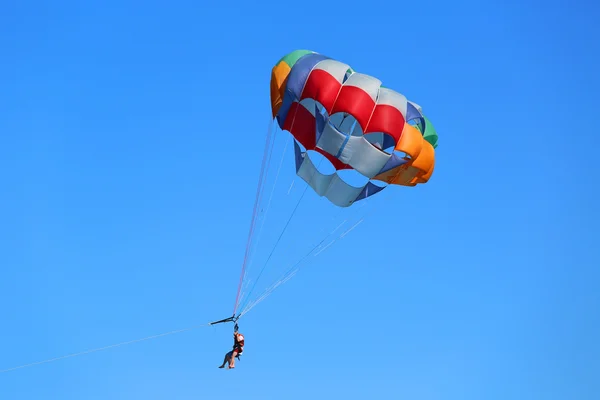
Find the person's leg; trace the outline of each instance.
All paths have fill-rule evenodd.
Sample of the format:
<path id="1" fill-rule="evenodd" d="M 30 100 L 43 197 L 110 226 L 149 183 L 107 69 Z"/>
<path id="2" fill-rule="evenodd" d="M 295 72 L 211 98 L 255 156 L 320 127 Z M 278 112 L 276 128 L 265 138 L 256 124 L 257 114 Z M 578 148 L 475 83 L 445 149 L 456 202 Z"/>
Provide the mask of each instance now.
<path id="1" fill-rule="evenodd" d="M 233 351 L 229 351 L 225 356 L 222 365 L 218 367 L 220 368 L 224 368 L 227 362 L 231 360 Z"/>
<path id="2" fill-rule="evenodd" d="M 235 367 L 235 358 L 238 354 L 238 353 L 235 349 L 232 353 L 231 351 L 231 357 L 229 363 L 229 368 L 231 369 Z"/>

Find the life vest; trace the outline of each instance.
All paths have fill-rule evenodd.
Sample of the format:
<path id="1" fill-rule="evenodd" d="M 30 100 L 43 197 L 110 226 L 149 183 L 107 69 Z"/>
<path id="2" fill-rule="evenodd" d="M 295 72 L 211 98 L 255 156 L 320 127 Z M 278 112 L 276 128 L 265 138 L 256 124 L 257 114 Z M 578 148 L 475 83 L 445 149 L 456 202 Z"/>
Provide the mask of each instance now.
<path id="1" fill-rule="evenodd" d="M 234 347 L 239 347 L 243 348 L 244 344 L 244 337 L 243 335 L 238 333 L 235 338 L 235 343 Z"/>

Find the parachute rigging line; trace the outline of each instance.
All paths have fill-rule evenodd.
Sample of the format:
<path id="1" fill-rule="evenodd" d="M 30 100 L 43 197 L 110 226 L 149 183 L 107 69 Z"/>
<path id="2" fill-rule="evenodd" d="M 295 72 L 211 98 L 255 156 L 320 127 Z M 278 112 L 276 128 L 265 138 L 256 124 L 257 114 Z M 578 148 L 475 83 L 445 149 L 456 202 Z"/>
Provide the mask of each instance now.
<path id="1" fill-rule="evenodd" d="M 246 304 L 240 313 L 240 318 L 265 299 L 269 295 L 278 287 L 288 281 L 294 274 L 294 269 L 309 257 L 311 253 L 312 253 L 322 245 L 331 234 L 328 234 L 318 243 L 312 248 L 298 261 L 284 274 L 282 278 L 269 288 L 260 296 L 254 301 Z"/>
<path id="2" fill-rule="evenodd" d="M 242 280 L 245 280 L 247 272 L 251 267 L 254 261 L 253 256 L 253 249 L 260 244 L 261 235 L 269 212 L 273 197 L 278 181 L 287 150 L 290 141 L 292 136 L 288 135 L 284 149 L 282 153 L 271 192 L 270 191 L 269 199 L 264 212 L 259 230 L 255 241 L 253 240 L 251 246 L 250 254 L 248 259 L 249 261 L 245 271 Z M 238 305 L 244 298 L 246 296 L 243 291 L 242 292 L 239 298 Z M 243 290 L 245 290 L 244 288 L 247 284 L 242 286 Z M 254 246 L 254 242 L 256 243 Z"/>
<path id="3" fill-rule="evenodd" d="M 250 296 L 254 290 L 259 280 L 266 268 L 278 245 L 286 231 L 289 225 L 301 203 L 310 185 L 307 182 L 306 184 L 300 198 L 298 200 L 291 214 L 283 228 L 270 253 L 262 267 L 248 294 L 243 308 L 246 306 L 250 299 Z M 324 158 L 321 158 L 310 178 L 314 177 Z"/>
<path id="4" fill-rule="evenodd" d="M 20 369 L 26 368 L 70 358 L 81 356 L 114 348 L 150 340 L 153 339 L 185 332 L 212 325 L 210 324 L 204 324 L 192 326 L 185 328 L 171 331 L 146 337 L 101 347 L 53 358 L 21 365 L 1 370 L 0 373 L 5 373 Z"/>
<path id="5" fill-rule="evenodd" d="M 308 184 L 307 184 L 300 198 L 296 204 L 292 212 L 280 234 L 267 258 L 260 271 L 259 274 L 249 292 L 247 296 L 248 300 L 250 296 L 263 273 L 267 265 L 275 251 L 285 232 L 297 210 L 309 186 Z"/>
<path id="6" fill-rule="evenodd" d="M 274 129 L 272 129 L 273 125 L 273 119 L 271 119 L 268 130 L 263 153 L 263 156 L 259 178 L 251 221 L 242 268 L 239 281 L 233 313 L 234 316 L 237 311 L 239 299 L 241 291 L 249 253 L 251 246 L 254 229 L 258 212 L 258 206 L 262 197 L 262 193 L 264 186 L 264 179 L 268 170 L 268 165 L 269 165 L 274 144 L 274 140 L 269 152 L 269 144 L 272 138 Z"/>
<path id="7" fill-rule="evenodd" d="M 237 318 L 241 318 L 243 316 L 273 293 L 276 289 L 287 282 L 295 276 L 295 275 L 311 254 L 315 257 L 319 255 L 332 246 L 347 235 L 365 220 L 365 218 L 373 212 L 375 208 L 374 207 L 367 211 L 359 218 L 358 222 L 354 223 L 351 227 L 345 230 L 325 246 L 322 246 L 324 242 L 342 227 L 348 220 L 345 220 L 329 233 L 319 242 L 312 248 L 299 260 L 286 271 L 278 281 L 264 291 L 262 295 L 252 302 L 245 304 L 245 305 Z"/>

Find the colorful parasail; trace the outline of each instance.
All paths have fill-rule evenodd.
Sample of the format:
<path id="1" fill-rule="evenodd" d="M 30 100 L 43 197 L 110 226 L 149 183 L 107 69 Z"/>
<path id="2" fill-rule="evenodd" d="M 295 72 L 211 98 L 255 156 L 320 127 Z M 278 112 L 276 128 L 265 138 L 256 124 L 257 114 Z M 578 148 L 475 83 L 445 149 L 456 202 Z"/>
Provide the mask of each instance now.
<path id="1" fill-rule="evenodd" d="M 383 86 L 379 79 L 355 71 L 347 64 L 309 50 L 296 50 L 286 55 L 273 67 L 271 77 L 271 98 L 272 114 L 281 129 L 290 132 L 294 138 L 296 172 L 319 196 L 323 196 L 337 206 L 346 207 L 379 192 L 389 185 L 414 186 L 428 182 L 433 173 L 438 136 L 433 126 L 420 107 L 398 92 Z M 333 174 L 322 173 L 311 159 L 308 151 L 316 151 L 329 160 L 335 169 Z M 343 180 L 338 171 L 352 169 L 366 177 L 366 184 L 357 187 Z"/>

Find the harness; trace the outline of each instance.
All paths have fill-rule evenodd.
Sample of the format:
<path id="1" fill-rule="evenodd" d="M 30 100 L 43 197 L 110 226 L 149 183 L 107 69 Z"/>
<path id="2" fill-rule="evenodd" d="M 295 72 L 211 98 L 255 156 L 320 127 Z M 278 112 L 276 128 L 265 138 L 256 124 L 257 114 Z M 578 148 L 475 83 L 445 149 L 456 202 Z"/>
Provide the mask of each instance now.
<path id="1" fill-rule="evenodd" d="M 244 340 L 243 338 L 240 342 L 237 337 L 236 335 L 235 341 L 233 347 L 233 351 L 235 351 L 237 352 L 236 357 L 237 360 L 240 360 L 241 353 L 243 352 Z"/>

